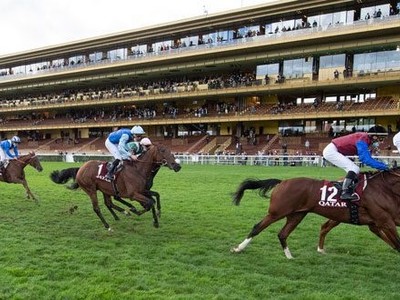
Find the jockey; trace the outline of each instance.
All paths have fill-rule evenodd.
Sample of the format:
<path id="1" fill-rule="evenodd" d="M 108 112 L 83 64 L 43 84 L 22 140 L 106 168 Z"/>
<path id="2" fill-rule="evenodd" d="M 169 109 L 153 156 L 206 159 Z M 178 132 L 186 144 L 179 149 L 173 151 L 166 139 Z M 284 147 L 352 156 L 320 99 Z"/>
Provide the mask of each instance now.
<path id="1" fill-rule="evenodd" d="M 105 145 L 106 147 L 113 156 L 115 160 L 113 162 L 111 167 L 106 176 L 107 180 L 112 180 L 116 168 L 120 162 L 124 157 L 129 157 L 130 155 L 127 150 L 126 144 L 132 141 L 141 141 L 142 136 L 145 132 L 141 126 L 134 126 L 132 129 L 124 128 L 118 130 L 111 133 L 106 140 Z"/>
<path id="2" fill-rule="evenodd" d="M 384 136 L 388 136 L 386 130 L 381 126 L 378 125 L 373 127 L 367 132 L 358 132 L 333 139 L 330 144 L 327 145 L 323 151 L 323 157 L 334 165 L 343 169 L 347 172 L 346 176 L 343 182 L 341 199 L 354 201 L 358 199 L 357 195 L 354 195 L 354 189 L 357 182 L 357 176 L 361 169 L 350 159 L 346 156 L 351 156 L 358 155 L 360 161 L 365 164 L 373 168 L 381 170 L 388 170 L 389 168 L 386 164 L 372 158 L 371 154 L 369 150 L 369 146 L 378 147 L 380 142 L 382 142 Z"/>
<path id="3" fill-rule="evenodd" d="M 399 132 L 395 134 L 393 138 L 393 141 L 394 147 L 395 145 L 400 154 L 400 130 Z"/>
<path id="4" fill-rule="evenodd" d="M 22 142 L 18 136 L 14 136 L 10 139 L 5 140 L 0 143 L 0 168 L 3 169 L 5 159 L 12 159 L 17 158 L 19 157 L 18 144 Z M 13 150 L 14 154 L 10 152 Z"/>
<path id="5" fill-rule="evenodd" d="M 138 158 L 140 156 L 145 152 L 147 151 L 148 147 L 152 145 L 152 144 L 149 138 L 142 138 L 140 142 L 130 142 L 126 144 L 126 149 L 128 153 L 128 155 L 120 153 L 122 154 L 123 159 L 130 159 L 136 161 Z"/>

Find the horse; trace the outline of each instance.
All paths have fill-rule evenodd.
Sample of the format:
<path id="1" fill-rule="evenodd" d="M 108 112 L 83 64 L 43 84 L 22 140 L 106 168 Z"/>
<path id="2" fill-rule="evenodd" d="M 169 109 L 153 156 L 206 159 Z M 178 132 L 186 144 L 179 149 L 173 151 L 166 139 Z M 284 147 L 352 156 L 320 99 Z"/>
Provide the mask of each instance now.
<path id="1" fill-rule="evenodd" d="M 38 201 L 31 191 L 26 180 L 25 175 L 24 169 L 27 165 L 31 165 L 34 168 L 39 172 L 43 171 L 43 168 L 38 157 L 34 152 L 30 152 L 29 154 L 20 156 L 16 159 L 9 160 L 8 164 L 4 170 L 2 170 L 0 177 L 0 181 L 8 183 L 22 184 L 25 188 L 26 194 L 27 199 L 32 199 L 37 203 Z"/>
<path id="2" fill-rule="evenodd" d="M 73 190 L 79 188 L 79 186 L 76 182 L 76 176 L 79 170 L 79 167 L 71 167 L 73 168 L 64 169 L 59 171 L 57 170 L 53 171 L 50 175 L 52 181 L 58 184 L 64 184 L 68 182 L 71 178 L 73 182 L 66 188 Z M 152 189 L 153 183 L 154 178 L 158 172 L 162 165 L 155 163 L 151 172 L 151 175 L 146 185 L 146 190 L 148 190 L 151 196 L 155 200 L 156 206 L 156 213 L 159 218 L 161 215 L 161 207 L 160 194 Z M 115 197 L 116 200 L 126 205 L 130 208 L 134 206 L 125 202 L 121 202 L 120 197 Z"/>
<path id="3" fill-rule="evenodd" d="M 366 188 L 362 191 L 360 200 L 351 204 L 336 197 L 341 194 L 337 186 L 331 182 L 303 177 L 284 180 L 276 179 L 259 180 L 255 179 L 246 179 L 239 186 L 233 196 L 233 203 L 239 205 L 245 190 L 259 190 L 260 196 L 267 197 L 271 189 L 269 212 L 260 222 L 256 224 L 243 242 L 230 250 L 234 253 L 238 253 L 244 250 L 256 235 L 273 223 L 286 217 L 286 223 L 277 235 L 285 255 L 289 259 L 293 258 L 286 240 L 291 233 L 309 212 L 323 216 L 329 219 L 321 228 L 320 242 L 318 251 L 323 253 L 323 242 L 328 231 L 340 223 L 349 223 L 354 224 L 354 217 L 349 209 L 352 205 L 356 205 L 358 209 L 356 225 L 368 225 L 370 230 L 395 250 L 400 251 L 400 239 L 395 225 L 400 225 L 400 169 L 392 169 L 391 170 L 362 173 L 365 179 L 361 184 Z"/>
<path id="4" fill-rule="evenodd" d="M 76 183 L 71 186 L 72 190 L 79 187 L 90 197 L 93 209 L 107 230 L 111 231 L 111 228 L 103 216 L 98 203 L 97 191 L 101 191 L 103 195 L 105 205 L 113 216 L 115 220 L 119 220 L 113 209 L 121 212 L 126 213 L 124 209 L 114 204 L 111 199 L 112 196 L 122 203 L 129 206 L 131 211 L 137 215 L 141 215 L 151 209 L 153 214 L 153 226 L 159 227 L 156 211 L 154 207 L 154 200 L 151 193 L 147 188 L 155 165 L 159 166 L 163 165 L 176 172 L 180 171 L 181 166 L 169 149 L 162 145 L 153 144 L 137 161 L 123 161 L 123 168 L 116 176 L 112 182 L 106 180 L 104 169 L 107 162 L 95 160 L 91 160 L 83 164 L 76 172 Z M 56 183 L 65 183 L 69 179 L 74 177 L 72 171 L 69 178 L 66 177 L 61 181 L 54 172 L 51 176 L 52 181 Z M 143 209 L 138 210 L 131 204 L 121 198 L 127 198 L 133 201 L 136 200 L 142 205 Z M 64 170 L 60 170 L 59 175 Z"/>

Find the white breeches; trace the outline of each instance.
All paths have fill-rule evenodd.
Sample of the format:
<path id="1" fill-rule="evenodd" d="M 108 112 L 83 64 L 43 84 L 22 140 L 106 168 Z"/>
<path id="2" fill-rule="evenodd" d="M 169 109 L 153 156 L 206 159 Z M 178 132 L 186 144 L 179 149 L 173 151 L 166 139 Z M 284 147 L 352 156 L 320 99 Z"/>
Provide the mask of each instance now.
<path id="1" fill-rule="evenodd" d="M 8 157 L 8 156 L 2 148 L 0 148 L 0 161 L 5 161 L 3 160 L 8 159 L 11 157 Z"/>
<path id="2" fill-rule="evenodd" d="M 360 170 L 360 168 L 351 160 L 347 157 L 340 153 L 338 151 L 336 147 L 333 143 L 331 143 L 327 145 L 323 151 L 323 157 L 328 161 L 334 165 L 343 169 L 347 172 L 352 171 L 356 173 L 357 174 L 359 174 Z"/>
<path id="3" fill-rule="evenodd" d="M 116 145 L 110 142 L 109 139 L 106 139 L 105 145 L 108 150 L 112 156 L 116 159 L 118 159 L 122 160 L 121 154 L 120 153 L 118 149 L 118 145 Z"/>
<path id="4" fill-rule="evenodd" d="M 396 134 L 395 134 L 393 138 L 393 143 L 395 147 L 396 147 L 399 152 L 400 152 L 400 132 Z"/>

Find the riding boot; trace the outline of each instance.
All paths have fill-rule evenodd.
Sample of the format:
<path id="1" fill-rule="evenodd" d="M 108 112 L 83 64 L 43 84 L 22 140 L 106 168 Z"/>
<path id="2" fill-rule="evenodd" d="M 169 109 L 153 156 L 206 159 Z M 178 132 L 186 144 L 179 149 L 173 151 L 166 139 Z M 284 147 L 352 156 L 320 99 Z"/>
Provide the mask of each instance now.
<path id="1" fill-rule="evenodd" d="M 105 177 L 107 179 L 111 181 L 112 179 L 113 181 L 114 174 L 116 169 L 120 162 L 120 160 L 119 159 L 115 159 L 112 164 L 110 170 L 108 170 L 108 172 Z"/>
<path id="2" fill-rule="evenodd" d="M 354 201 L 359 199 L 357 195 L 353 193 L 357 182 L 357 175 L 354 171 L 349 171 L 346 176 L 343 182 L 342 189 L 341 199 L 346 200 Z"/>

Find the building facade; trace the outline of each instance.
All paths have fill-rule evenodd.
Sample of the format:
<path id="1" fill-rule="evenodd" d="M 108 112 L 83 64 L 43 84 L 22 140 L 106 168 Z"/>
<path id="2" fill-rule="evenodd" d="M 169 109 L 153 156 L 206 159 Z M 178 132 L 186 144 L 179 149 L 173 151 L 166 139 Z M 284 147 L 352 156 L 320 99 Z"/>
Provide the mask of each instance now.
<path id="1" fill-rule="evenodd" d="M 241 137 L 250 133 L 265 135 L 280 133 L 284 135 L 315 132 L 365 130 L 378 123 L 393 131 L 399 130 L 400 66 L 400 18 L 398 1 L 339 0 L 335 1 L 302 1 L 284 0 L 271 3 L 149 27 L 8 55 L 0 56 L 0 134 L 3 139 L 16 134 L 31 140 L 49 140 L 67 136 L 73 139 L 104 136 L 116 128 L 141 124 L 151 137 L 176 137 L 201 133 Z"/>

